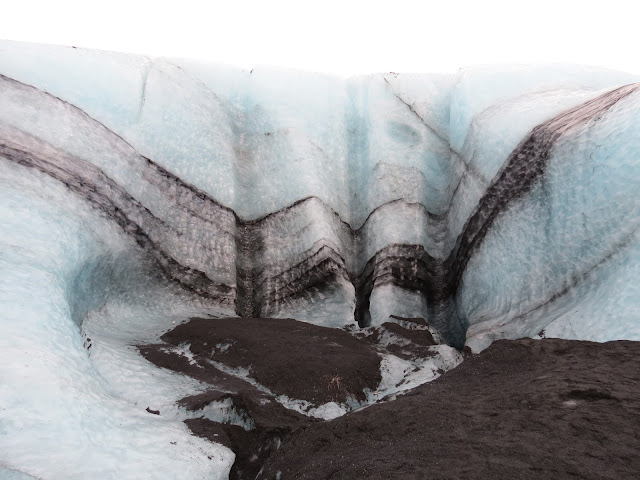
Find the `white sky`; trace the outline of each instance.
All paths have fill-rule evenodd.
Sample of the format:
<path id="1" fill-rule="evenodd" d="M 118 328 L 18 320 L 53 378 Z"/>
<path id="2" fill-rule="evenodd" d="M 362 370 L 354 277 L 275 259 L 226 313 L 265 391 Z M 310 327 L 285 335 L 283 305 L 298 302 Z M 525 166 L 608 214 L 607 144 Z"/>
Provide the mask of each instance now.
<path id="1" fill-rule="evenodd" d="M 51 0 L 47 1 L 13 0 L 3 5 L 0 17 L 0 38 L 5 39 L 104 49 L 160 56 L 187 57 L 248 67 L 266 64 L 344 75 L 377 72 L 425 72 L 454 71 L 465 65 L 504 63 L 576 63 L 602 66 L 640 74 L 640 29 L 634 1 L 603 0 L 589 1 L 538 0 L 416 1 L 395 0 L 375 1 L 324 0 L 318 1 L 247 1 L 241 0 L 211 1 L 178 0 L 134 1 Z"/>

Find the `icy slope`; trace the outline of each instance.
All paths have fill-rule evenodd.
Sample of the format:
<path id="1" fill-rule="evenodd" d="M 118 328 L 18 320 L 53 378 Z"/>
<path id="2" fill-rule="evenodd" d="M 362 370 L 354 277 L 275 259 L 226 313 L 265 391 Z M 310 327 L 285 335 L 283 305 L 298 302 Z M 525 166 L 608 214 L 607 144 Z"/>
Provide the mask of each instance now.
<path id="1" fill-rule="evenodd" d="M 289 317 L 326 326 L 381 325 L 392 315 L 425 319 L 451 345 L 483 349 L 495 338 L 543 335 L 594 340 L 640 339 L 638 281 L 639 272 L 640 97 L 638 77 L 583 67 L 471 68 L 452 75 L 381 74 L 344 80 L 306 73 L 258 68 L 251 72 L 170 59 L 155 59 L 105 52 L 4 42 L 0 43 L 0 283 L 0 404 L 0 468 L 23 470 L 31 476 L 60 476 L 68 462 L 77 465 L 79 478 L 91 476 L 95 468 L 121 479 L 142 465 L 153 465 L 148 478 L 179 478 L 185 470 L 193 478 L 224 474 L 233 462 L 230 450 L 198 442 L 181 424 L 144 412 L 150 401 L 180 420 L 173 404 L 194 386 L 150 368 L 131 346 L 150 341 L 190 316 Z M 45 466 L 48 450 L 54 452 L 58 463 Z M 27 448 L 36 437 L 44 449 Z M 100 447 L 119 444 L 122 451 Z"/>
<path id="2" fill-rule="evenodd" d="M 135 395 L 123 396 L 95 365 L 111 351 L 107 335 L 101 348 L 86 348 L 91 342 L 80 327 L 87 312 L 115 310 L 116 324 L 110 334 L 127 340 L 114 343 L 117 359 L 109 363 L 112 376 L 122 365 L 145 364 L 127 344 L 133 338 L 131 322 L 117 310 L 126 310 L 150 332 L 159 327 L 157 319 L 186 314 L 184 294 L 156 281 L 131 240 L 119 231 L 119 227 L 100 217 L 64 186 L 44 175 L 24 174 L 22 166 L 5 164 L 0 182 L 0 215 L 2 219 L 0 295 L 0 466 L 23 471 L 37 478 L 174 478 L 225 478 L 233 460 L 233 454 L 227 449 L 196 439 L 179 423 L 173 422 L 171 416 L 160 418 L 144 412 L 150 396 L 156 405 L 178 399 L 185 387 L 149 371 L 127 376 L 130 392 L 145 389 L 139 405 L 135 405 Z M 191 310 L 198 311 L 196 298 Z"/>

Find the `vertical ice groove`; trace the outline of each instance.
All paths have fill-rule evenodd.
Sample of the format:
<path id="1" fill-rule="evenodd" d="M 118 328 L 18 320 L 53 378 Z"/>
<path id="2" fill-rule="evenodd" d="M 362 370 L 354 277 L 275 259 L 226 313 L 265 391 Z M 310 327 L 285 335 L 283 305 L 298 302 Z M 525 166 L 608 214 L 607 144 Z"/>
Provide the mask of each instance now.
<path id="1" fill-rule="evenodd" d="M 147 87 L 149 76 L 150 71 L 152 67 L 151 60 L 144 58 L 148 61 L 143 70 L 142 77 L 139 105 L 137 120 L 137 123 L 141 121 L 143 114 L 143 110 L 145 106 L 146 101 Z"/>

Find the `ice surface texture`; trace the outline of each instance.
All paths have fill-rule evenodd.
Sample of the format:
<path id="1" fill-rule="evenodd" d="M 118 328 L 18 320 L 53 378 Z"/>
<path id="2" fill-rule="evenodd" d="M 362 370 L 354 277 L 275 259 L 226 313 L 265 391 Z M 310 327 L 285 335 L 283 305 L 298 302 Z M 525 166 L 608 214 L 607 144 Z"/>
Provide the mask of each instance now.
<path id="1" fill-rule="evenodd" d="M 288 317 L 329 326 L 383 324 L 391 315 L 425 318 L 451 345 L 481 349 L 497 338 L 545 335 L 603 341 L 618 338 L 639 339 L 640 222 L 640 94 L 636 76 L 582 67 L 472 68 L 450 75 L 374 75 L 346 80 L 305 73 L 258 68 L 251 72 L 185 61 L 3 42 L 0 49 L 0 214 L 2 224 L 0 294 L 1 396 L 4 405 L 17 405 L 11 413 L 60 419 L 71 413 L 84 439 L 122 437 L 128 458 L 114 452 L 113 478 L 125 478 L 139 464 L 152 464 L 160 478 L 182 478 L 187 441 L 198 443 L 183 430 L 146 415 L 136 416 L 119 403 L 119 391 L 104 393 L 118 365 L 139 362 L 134 351 L 124 360 L 104 346 L 91 353 L 104 364 L 88 361 L 82 335 L 98 328 L 115 345 L 126 346 L 186 316 L 214 310 L 226 315 Z M 46 404 L 42 397 L 19 394 L 44 377 L 50 388 L 87 404 L 80 408 Z M 180 437 L 172 457 L 144 443 L 153 430 L 157 438 Z M 91 457 L 71 441 L 63 457 L 91 473 Z M 59 425 L 42 423 L 42 440 L 60 448 Z M 163 405 L 173 404 L 182 386 L 154 390 Z M 7 468 L 33 463 L 19 446 L 18 440 Z M 209 454 L 187 462 L 195 477 L 208 470 Z M 20 436 L 19 419 L 0 420 L 0 432 Z M 222 446 L 216 453 L 222 473 L 233 456 Z M 91 396 L 107 396 L 106 409 L 92 411 Z M 147 386 L 144 375 L 131 367 L 126 373 Z"/>

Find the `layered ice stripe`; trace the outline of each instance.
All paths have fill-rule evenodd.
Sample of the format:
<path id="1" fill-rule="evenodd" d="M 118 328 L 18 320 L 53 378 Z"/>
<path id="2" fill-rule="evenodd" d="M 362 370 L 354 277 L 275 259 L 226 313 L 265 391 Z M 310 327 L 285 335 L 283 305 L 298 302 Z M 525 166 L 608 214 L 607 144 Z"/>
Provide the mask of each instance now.
<path id="1" fill-rule="evenodd" d="M 4 157 L 21 165 L 36 169 L 57 179 L 112 218 L 152 254 L 170 276 L 187 287 L 219 299 L 225 303 L 233 303 L 235 286 L 234 252 L 235 216 L 232 212 L 136 152 L 130 145 L 76 108 L 50 95 L 5 77 L 0 77 L 0 110 L 1 148 Z"/>
<path id="2" fill-rule="evenodd" d="M 613 308 L 611 302 L 602 298 L 602 307 L 591 310 L 592 320 L 580 321 L 584 316 L 577 307 L 581 300 L 589 301 L 603 291 L 602 282 L 610 282 L 617 268 L 622 270 L 626 279 L 636 265 L 637 234 L 640 203 L 636 200 L 639 178 L 640 140 L 636 132 L 639 122 L 640 84 L 632 84 L 605 93 L 566 112 L 536 127 L 514 151 L 475 213 L 468 222 L 467 229 L 478 231 L 475 236 L 468 234 L 460 239 L 458 249 L 458 272 L 462 272 L 462 286 L 458 296 L 459 311 L 469 324 L 468 341 L 484 347 L 494 338 L 532 336 L 551 324 L 556 335 L 603 340 L 617 339 L 621 329 L 608 327 L 624 322 L 629 336 L 637 338 L 637 322 L 631 320 L 630 298 L 636 283 L 631 281 L 608 295 L 619 300 L 619 309 Z M 478 254 L 469 256 L 469 265 L 464 269 L 465 250 L 477 248 L 473 243 L 483 243 Z M 615 257 L 625 256 L 629 263 L 624 269 Z M 485 239 L 481 225 L 488 226 Z M 504 245 L 509 245 L 509 252 L 503 252 Z M 530 192 L 523 196 L 522 189 Z M 559 327 L 561 323 L 572 327 Z"/>

